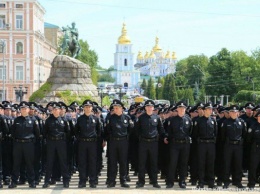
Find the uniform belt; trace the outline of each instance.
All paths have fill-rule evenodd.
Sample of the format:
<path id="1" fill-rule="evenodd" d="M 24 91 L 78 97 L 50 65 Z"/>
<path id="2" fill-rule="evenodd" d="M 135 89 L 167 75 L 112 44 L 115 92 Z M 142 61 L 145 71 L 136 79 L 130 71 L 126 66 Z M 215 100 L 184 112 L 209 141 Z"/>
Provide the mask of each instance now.
<path id="1" fill-rule="evenodd" d="M 97 141 L 97 138 L 79 138 L 80 141 L 88 142 L 92 142 Z"/>
<path id="2" fill-rule="evenodd" d="M 229 143 L 235 145 L 236 145 L 240 144 L 240 140 L 229 140 Z"/>
<path id="3" fill-rule="evenodd" d="M 127 136 L 123 137 L 111 137 L 112 140 L 120 141 L 121 140 L 126 140 L 127 138 Z"/>
<path id="4" fill-rule="evenodd" d="M 157 137 L 153 138 L 145 138 L 141 137 L 140 139 L 143 141 L 150 142 L 158 141 L 158 138 Z"/>
<path id="5" fill-rule="evenodd" d="M 189 142 L 185 139 L 177 139 L 173 138 L 172 141 L 174 143 L 187 143 Z"/>
<path id="6" fill-rule="evenodd" d="M 33 139 L 16 139 L 13 141 L 21 143 L 26 143 L 33 142 Z"/>
<path id="7" fill-rule="evenodd" d="M 50 137 L 50 136 L 46 139 L 52 140 L 56 140 L 54 141 L 60 140 L 64 140 L 64 137 Z"/>
<path id="8" fill-rule="evenodd" d="M 215 143 L 215 139 L 199 139 L 199 142 L 202 143 Z"/>

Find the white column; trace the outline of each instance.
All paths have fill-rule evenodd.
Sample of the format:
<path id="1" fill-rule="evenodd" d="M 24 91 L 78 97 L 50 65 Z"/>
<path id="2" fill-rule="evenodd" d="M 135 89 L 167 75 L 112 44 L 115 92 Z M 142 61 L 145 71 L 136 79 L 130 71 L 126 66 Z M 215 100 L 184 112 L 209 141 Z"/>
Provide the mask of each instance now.
<path id="1" fill-rule="evenodd" d="M 29 16 L 30 12 L 30 6 L 29 8 L 30 3 L 26 3 L 26 30 L 29 31 L 30 29 L 30 14 Z"/>

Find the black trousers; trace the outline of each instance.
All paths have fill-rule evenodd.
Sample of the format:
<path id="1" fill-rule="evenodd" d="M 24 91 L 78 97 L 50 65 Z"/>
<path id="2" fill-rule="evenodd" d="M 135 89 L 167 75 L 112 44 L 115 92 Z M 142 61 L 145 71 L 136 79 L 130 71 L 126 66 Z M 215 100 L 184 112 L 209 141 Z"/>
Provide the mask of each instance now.
<path id="1" fill-rule="evenodd" d="M 97 141 L 88 142 L 80 141 L 79 140 L 78 147 L 78 153 L 80 153 L 78 159 L 78 164 L 79 176 L 80 182 L 85 183 L 87 179 L 87 176 L 89 176 L 89 183 L 92 184 L 95 182 L 97 175 L 96 171 L 97 169 L 96 164 L 97 166 Z"/>
<path id="2" fill-rule="evenodd" d="M 242 166 L 243 150 L 243 146 L 241 145 L 235 145 L 227 143 L 224 146 L 224 163 L 223 161 L 224 167 L 224 184 L 228 185 L 229 183 L 229 178 L 232 171 L 232 182 L 236 184 L 241 183 L 242 179 Z"/>
<path id="3" fill-rule="evenodd" d="M 29 184 L 30 183 L 34 183 L 35 179 L 34 166 L 34 158 L 35 150 L 34 144 L 33 142 L 23 143 L 18 142 L 14 142 L 13 145 L 13 165 L 12 178 L 12 182 L 17 183 L 20 173 L 20 169 L 23 159 L 24 159 L 26 167 L 26 170 Z"/>
<path id="4" fill-rule="evenodd" d="M 11 139 L 9 138 L 4 138 L 6 139 L 2 141 L 2 157 L 3 173 L 3 180 L 9 180 L 11 176 L 13 165 L 13 143 Z"/>
<path id="5" fill-rule="evenodd" d="M 167 176 L 168 172 L 169 162 L 169 145 L 164 143 L 163 139 L 160 139 L 158 143 L 159 148 L 158 149 L 158 167 L 160 171 L 161 169 L 161 175 L 163 176 Z"/>
<path id="6" fill-rule="evenodd" d="M 257 177 L 256 177 L 258 166 L 260 162 L 260 145 L 255 143 L 254 143 L 251 145 L 250 160 L 249 170 L 248 183 L 249 188 L 250 186 L 254 187 L 257 180 Z"/>
<path id="7" fill-rule="evenodd" d="M 142 139 L 139 143 L 139 156 L 138 182 L 142 184 L 145 184 L 145 173 L 147 168 L 146 167 L 147 161 L 149 161 L 150 165 L 148 172 L 149 170 L 150 172 L 150 179 L 153 184 L 157 183 L 157 178 L 158 180 L 157 174 L 158 156 L 158 141 L 150 141 L 152 142 L 142 141 Z"/>
<path id="8" fill-rule="evenodd" d="M 215 155 L 215 143 L 198 143 L 198 147 L 197 145 L 198 151 L 198 168 L 199 184 L 205 185 L 204 184 L 205 177 L 207 177 L 209 187 L 214 185 L 214 178 L 215 180 L 214 173 Z"/>
<path id="9" fill-rule="evenodd" d="M 109 151 L 108 155 L 109 161 L 108 166 L 109 164 L 108 177 L 108 182 L 111 183 L 115 183 L 115 181 L 117 173 L 117 163 L 119 163 L 119 171 L 120 177 L 119 175 L 120 181 L 120 183 L 124 183 L 126 180 L 127 171 L 127 167 L 128 147 L 128 141 L 127 139 L 121 140 L 115 140 L 111 139 L 109 142 Z"/>
<path id="10" fill-rule="evenodd" d="M 67 151 L 66 147 L 67 145 L 65 140 L 47 140 L 46 150 L 47 154 L 46 171 L 45 179 L 45 183 L 48 183 L 50 179 L 52 174 L 53 166 L 55 158 L 55 153 L 57 154 L 60 166 L 61 172 L 63 178 L 63 182 L 69 182 L 70 177 L 69 177 L 67 161 Z"/>
<path id="11" fill-rule="evenodd" d="M 36 181 L 40 181 L 41 166 L 42 158 L 42 145 L 41 140 L 37 140 L 35 144 L 35 158 L 34 163 L 35 175 L 35 179 Z"/>
<path id="12" fill-rule="evenodd" d="M 185 179 L 187 175 L 188 161 L 189 157 L 190 145 L 189 143 L 170 143 L 170 154 L 169 152 L 170 159 L 168 171 L 168 176 L 167 183 L 173 183 L 176 173 L 177 165 L 179 168 L 179 183 L 181 183 L 185 182 Z"/>
<path id="13" fill-rule="evenodd" d="M 3 171 L 2 158 L 2 143 L 0 139 L 0 185 L 2 183 L 3 179 Z"/>
<path id="14" fill-rule="evenodd" d="M 195 183 L 198 179 L 198 151 L 197 145 L 198 147 L 196 140 L 193 139 L 191 144 L 190 145 L 189 163 L 190 167 L 190 177 L 192 182 L 194 181 Z"/>
<path id="15" fill-rule="evenodd" d="M 215 169 L 215 173 L 217 177 L 217 180 L 221 182 L 223 182 L 224 178 L 222 177 L 224 176 L 223 165 L 224 160 L 223 159 L 224 155 L 223 157 L 224 147 L 224 142 L 220 141 L 219 140 L 216 144 L 216 152 Z"/>

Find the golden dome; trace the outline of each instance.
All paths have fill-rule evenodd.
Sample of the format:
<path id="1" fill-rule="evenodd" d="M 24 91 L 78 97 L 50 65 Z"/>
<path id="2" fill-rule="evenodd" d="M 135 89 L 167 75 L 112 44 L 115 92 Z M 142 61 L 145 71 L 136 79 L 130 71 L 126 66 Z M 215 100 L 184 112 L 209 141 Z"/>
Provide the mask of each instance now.
<path id="1" fill-rule="evenodd" d="M 176 54 L 174 51 L 172 54 L 172 59 L 177 59 Z"/>
<path id="2" fill-rule="evenodd" d="M 149 58 L 149 54 L 147 50 L 146 53 L 144 57 L 144 59 L 148 59 Z"/>
<path id="3" fill-rule="evenodd" d="M 127 35 L 127 32 L 125 23 L 123 23 L 122 32 L 121 36 L 118 38 L 118 44 L 131 44 L 131 40 L 130 39 Z"/>
<path id="4" fill-rule="evenodd" d="M 170 59 L 171 58 L 170 55 L 170 51 L 167 51 L 166 55 L 165 56 L 166 59 Z"/>
<path id="5" fill-rule="evenodd" d="M 152 50 L 149 56 L 149 58 L 155 58 L 155 54 L 154 54 L 153 50 Z"/>
<path id="6" fill-rule="evenodd" d="M 140 51 L 139 50 L 137 58 L 138 60 L 142 60 L 143 58 L 142 52 Z"/>
<path id="7" fill-rule="evenodd" d="M 159 43 L 159 39 L 157 36 L 155 42 L 156 43 L 154 47 L 153 46 L 153 51 L 156 52 L 161 52 L 162 50 L 158 44 Z"/>

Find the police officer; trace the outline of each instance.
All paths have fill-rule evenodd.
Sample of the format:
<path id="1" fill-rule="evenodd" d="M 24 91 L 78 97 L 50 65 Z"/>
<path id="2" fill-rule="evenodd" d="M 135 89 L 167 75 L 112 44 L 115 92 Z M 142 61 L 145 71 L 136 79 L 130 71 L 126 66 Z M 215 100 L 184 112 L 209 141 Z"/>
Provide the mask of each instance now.
<path id="1" fill-rule="evenodd" d="M 222 186 L 223 178 L 223 173 L 224 175 L 223 168 L 223 160 L 224 144 L 223 140 L 221 136 L 222 133 L 221 132 L 222 128 L 221 130 L 222 123 L 228 118 L 224 115 L 230 115 L 223 112 L 227 111 L 225 109 L 225 107 L 221 106 L 218 109 L 218 111 L 220 116 L 218 120 L 217 118 L 218 130 L 218 134 L 216 140 L 216 152 L 215 169 L 215 173 L 217 177 L 217 186 Z"/>
<path id="2" fill-rule="evenodd" d="M 187 106 L 184 102 L 181 101 L 176 104 L 178 114 L 176 117 L 172 117 L 167 120 L 167 130 L 168 136 L 167 140 L 163 141 L 167 144 L 170 143 L 170 158 L 167 184 L 166 188 L 172 188 L 174 184 L 174 180 L 177 167 L 178 165 L 179 167 L 179 184 L 180 188 L 186 188 L 185 177 L 186 179 L 187 173 L 188 163 L 191 137 L 190 137 L 192 129 L 192 122 L 191 120 L 185 113 Z"/>
<path id="3" fill-rule="evenodd" d="M 255 107 L 255 104 L 251 102 L 247 102 L 245 105 L 245 111 L 247 112 L 239 117 L 244 120 L 246 124 L 246 132 L 249 127 L 250 127 L 254 120 L 253 113 L 252 109 Z M 246 138 L 245 141 L 243 143 L 243 171 L 246 172 L 249 168 L 249 162 L 248 158 L 250 157 L 250 143 L 246 141 L 248 140 Z"/>
<path id="4" fill-rule="evenodd" d="M 229 185 L 229 177 L 231 172 L 231 168 L 232 166 L 233 181 L 232 179 L 233 184 L 237 186 L 239 188 L 243 188 L 245 187 L 241 184 L 242 178 L 242 168 L 243 146 L 243 140 L 245 136 L 246 130 L 246 124 L 243 119 L 239 118 L 238 117 L 239 107 L 235 105 L 231 105 L 233 106 L 230 106 L 229 111 L 230 118 L 226 119 L 223 123 L 221 128 L 222 138 L 225 143 L 224 144 L 224 162 L 223 160 L 224 166 L 224 184 L 223 189 L 227 189 Z"/>
<path id="5" fill-rule="evenodd" d="M 10 185 L 9 184 L 9 188 L 14 188 L 17 186 L 17 182 L 19 177 L 21 164 L 23 159 L 25 160 L 26 168 L 27 175 L 30 189 L 31 188 L 36 188 L 35 182 L 34 163 L 34 143 L 36 138 L 39 138 L 40 134 L 39 126 L 37 121 L 36 120 L 29 117 L 29 103 L 24 101 L 19 104 L 21 111 L 21 116 L 17 117 L 14 121 L 14 123 L 11 128 L 11 133 L 14 141 L 13 146 L 13 164 L 12 181 Z"/>
<path id="6" fill-rule="evenodd" d="M 45 188 L 49 187 L 49 182 L 51 177 L 53 164 L 54 162 L 55 157 L 55 153 L 57 153 L 61 170 L 61 172 L 63 179 L 63 184 L 64 188 L 68 188 L 69 186 L 69 179 L 70 179 L 68 171 L 67 161 L 67 157 L 66 140 L 69 136 L 70 131 L 69 124 L 63 120 L 60 116 L 60 111 L 61 107 L 59 103 L 55 102 L 52 103 L 52 109 L 53 107 L 52 113 L 49 118 L 47 118 L 45 123 L 44 130 L 44 136 L 46 137 L 47 141 L 46 149 L 47 153 L 46 174 L 45 178 L 45 182 L 43 186 L 43 188 Z"/>
<path id="7" fill-rule="evenodd" d="M 2 103 L 4 107 L 4 113 L 3 117 L 4 125 L 2 126 L 3 128 L 3 148 L 2 153 L 3 161 L 3 176 L 4 184 L 9 186 L 11 177 L 13 163 L 12 150 L 13 143 L 10 131 L 14 120 L 11 116 L 11 106 L 10 102 L 6 101 L 3 101 Z"/>
<path id="8" fill-rule="evenodd" d="M 198 156 L 197 158 L 198 152 L 198 147 L 197 149 L 198 144 L 197 139 L 193 139 L 192 138 L 192 142 L 190 146 L 190 154 L 189 158 L 190 162 L 190 179 L 191 185 L 196 185 L 198 180 Z M 198 102 L 194 108 L 198 113 L 197 116 L 193 117 L 192 120 L 193 124 L 201 117 L 205 114 L 204 113 L 203 106 L 204 108 L 204 103 L 200 102 Z M 191 137 L 193 138 L 193 136 Z"/>
<path id="9" fill-rule="evenodd" d="M 159 116 L 154 114 L 153 113 L 154 108 L 155 104 L 152 100 L 147 100 L 144 105 L 145 107 L 146 113 L 144 113 L 139 117 L 135 127 L 138 134 L 140 140 L 139 143 L 138 158 L 139 156 L 139 164 L 138 181 L 135 188 L 139 188 L 144 187 L 145 181 L 145 176 L 146 166 L 147 160 L 150 161 L 150 178 L 151 182 L 155 188 L 160 188 L 160 185 L 158 183 L 157 179 L 158 179 L 157 175 L 158 147 L 158 143 L 159 135 L 161 135 L 165 140 L 165 133 L 162 122 Z"/>
<path id="10" fill-rule="evenodd" d="M 77 122 L 75 128 L 75 134 L 79 142 L 78 145 L 78 153 L 80 153 L 78 159 L 79 178 L 79 182 L 78 187 L 81 188 L 86 187 L 87 173 L 88 170 L 89 179 L 89 183 L 91 188 L 96 188 L 96 183 L 95 185 L 96 178 L 97 172 L 96 174 L 97 166 L 96 168 L 97 158 L 97 139 L 100 135 L 101 130 L 100 127 L 100 122 L 98 118 L 92 114 L 93 104 L 91 100 L 85 100 L 82 105 L 84 110 L 84 114 L 80 116 L 77 120 Z"/>
<path id="11" fill-rule="evenodd" d="M 3 183 L 2 185 L 3 177 L 3 173 L 2 158 L 2 144 L 3 130 L 4 120 L 3 118 L 4 108 L 2 104 L 0 104 L 0 188 L 3 188 Z"/>
<path id="12" fill-rule="evenodd" d="M 114 111 L 114 115 L 113 113 L 107 121 L 106 126 L 106 128 L 107 134 L 109 138 L 109 151 L 108 155 L 109 161 L 108 166 L 109 164 L 108 177 L 108 183 L 107 187 L 109 188 L 111 187 L 115 187 L 116 182 L 115 182 L 117 171 L 117 163 L 119 163 L 119 168 L 120 174 L 119 178 L 120 178 L 121 187 L 129 188 L 129 186 L 126 182 L 127 170 L 128 145 L 128 136 L 130 132 L 130 131 L 133 127 L 133 122 L 132 122 L 130 117 L 122 112 L 124 107 L 123 104 L 120 100 L 113 100 L 112 104 Z"/>
<path id="13" fill-rule="evenodd" d="M 257 118 L 257 122 L 252 125 L 248 130 L 248 133 L 247 138 L 251 145 L 250 160 L 248 180 L 248 187 L 252 190 L 255 186 L 256 181 L 257 183 L 257 175 L 256 177 L 257 170 L 260 160 L 260 111 L 258 111 L 255 116 Z"/>
<path id="14" fill-rule="evenodd" d="M 212 111 L 212 105 L 210 102 L 205 104 L 203 108 L 204 112 L 204 116 L 203 116 L 199 118 L 194 122 L 193 139 L 196 139 L 198 143 L 197 147 L 198 151 L 198 156 L 197 154 L 198 162 L 198 170 L 199 182 L 197 186 L 197 188 L 204 188 L 205 180 L 205 173 L 208 177 L 208 187 L 213 189 L 215 188 L 214 183 L 214 173 L 215 151 L 215 147 L 217 132 L 217 123 L 215 119 L 211 117 Z"/>

